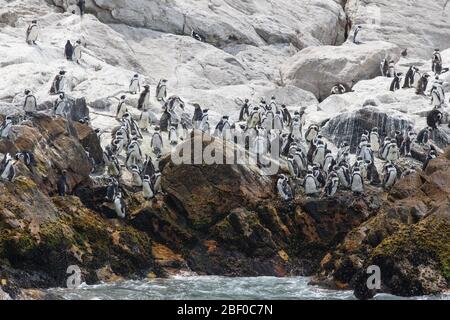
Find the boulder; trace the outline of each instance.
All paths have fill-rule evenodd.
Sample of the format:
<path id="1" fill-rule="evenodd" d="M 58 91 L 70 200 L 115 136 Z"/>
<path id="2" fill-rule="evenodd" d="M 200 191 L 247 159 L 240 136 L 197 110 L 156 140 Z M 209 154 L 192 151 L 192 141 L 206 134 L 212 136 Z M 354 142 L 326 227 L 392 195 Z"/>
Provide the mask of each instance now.
<path id="1" fill-rule="evenodd" d="M 396 45 L 387 42 L 377 41 L 359 45 L 351 44 L 346 44 L 338 47 L 332 46 L 310 47 L 303 50 L 292 57 L 283 65 L 282 70 L 283 78 L 286 83 L 294 85 L 311 92 L 321 101 L 328 97 L 333 86 L 339 83 L 343 84 L 350 88 L 357 82 L 361 80 L 371 79 L 381 75 L 380 64 L 383 58 L 389 57 L 395 61 L 399 61 L 400 50 Z"/>
<path id="2" fill-rule="evenodd" d="M 378 127 L 381 139 L 387 136 L 391 136 L 396 130 L 405 131 L 411 123 L 405 115 L 395 111 L 390 112 L 374 107 L 366 107 L 354 111 L 341 114 L 329 120 L 322 129 L 323 134 L 336 145 L 340 145 L 341 142 L 346 141 L 351 145 L 351 151 L 355 152 L 364 131 L 366 130 L 370 132 L 374 127 Z"/>
<path id="3" fill-rule="evenodd" d="M 439 48 L 443 49 L 447 48 L 450 40 L 450 28 L 447 22 L 450 6 L 448 6 L 446 1 L 436 1 L 428 3 L 424 2 L 412 2 L 408 0 L 399 0 L 394 2 L 387 0 L 367 1 L 355 0 L 346 1 L 345 9 L 349 23 L 349 28 L 354 29 L 357 25 L 361 25 L 363 29 L 358 36 L 358 40 L 364 43 L 371 41 L 379 40 L 388 41 L 397 45 L 402 49 L 408 49 L 409 56 L 430 59 L 432 53 L 435 48 Z M 348 42 L 353 41 L 353 37 L 349 37 Z"/>
<path id="4" fill-rule="evenodd" d="M 244 4 L 239 0 L 209 2 L 205 0 L 199 1 L 180 1 L 170 2 L 159 0 L 150 2 L 143 0 L 93 0 L 86 3 L 87 11 L 93 13 L 102 21 L 107 23 L 124 24 L 134 27 L 145 28 L 180 35 L 190 35 L 192 30 L 204 35 L 206 42 L 221 46 L 231 43 L 248 44 L 259 46 L 265 44 L 291 43 L 300 48 L 313 44 L 339 44 L 345 41 L 344 34 L 345 21 L 343 7 L 335 1 L 329 0 L 323 0 L 317 3 L 307 3 L 298 0 L 292 1 L 284 0 L 276 6 L 268 1 L 252 0 Z M 53 0 L 53 3 L 68 9 L 72 3 L 60 0 Z"/>

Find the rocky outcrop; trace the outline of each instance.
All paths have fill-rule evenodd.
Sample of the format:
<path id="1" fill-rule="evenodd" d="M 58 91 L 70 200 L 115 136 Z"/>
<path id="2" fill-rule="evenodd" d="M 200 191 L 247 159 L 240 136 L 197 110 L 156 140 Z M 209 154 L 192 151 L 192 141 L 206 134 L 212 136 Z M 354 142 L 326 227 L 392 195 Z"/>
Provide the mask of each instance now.
<path id="1" fill-rule="evenodd" d="M 17 178 L 11 182 L 1 181 L 0 186 L 0 259 L 0 288 L 14 298 L 19 297 L 22 288 L 43 288 L 59 286 L 65 286 L 66 270 L 71 265 L 78 265 L 82 272 L 82 281 L 93 283 L 103 280 L 105 273 L 100 270 L 108 269 L 112 275 L 128 277 L 145 277 L 149 271 L 163 275 L 151 256 L 152 243 L 146 234 L 117 221 L 104 219 L 97 213 L 85 207 L 79 198 L 70 196 L 62 197 L 56 196 L 56 183 L 63 170 L 67 170 L 67 179 L 70 194 L 74 189 L 92 185 L 90 176 L 91 164 L 78 137 L 71 134 L 70 123 L 61 118 L 55 119 L 40 114 L 32 120 L 14 128 L 10 140 L 0 140 L 0 152 L 14 154 L 19 151 L 33 152 L 37 164 L 28 167 L 21 162 L 17 163 Z M 93 129 L 84 127 L 77 131 L 88 136 Z"/>
<path id="2" fill-rule="evenodd" d="M 385 136 L 389 136 L 397 130 L 404 132 L 411 124 L 407 117 L 398 112 L 393 111 L 388 113 L 378 107 L 364 107 L 358 110 L 341 114 L 329 120 L 323 128 L 323 134 L 332 141 L 335 145 L 339 145 L 344 141 L 348 142 L 351 146 L 351 151 L 355 152 L 364 131 L 370 131 L 374 128 L 377 127 L 380 133 L 380 138 L 384 139 Z"/>
<path id="3" fill-rule="evenodd" d="M 364 299 L 371 298 L 378 292 L 384 292 L 402 296 L 411 296 L 435 294 L 447 289 L 449 285 L 448 261 L 449 243 L 449 208 L 450 190 L 448 186 L 449 178 L 450 149 L 445 154 L 432 162 L 424 174 L 414 174 L 406 177 L 399 182 L 390 193 L 388 198 L 380 209 L 379 213 L 364 223 L 352 230 L 338 246 L 336 250 L 325 255 L 321 262 L 321 268 L 313 283 L 333 288 L 353 288 L 357 297 Z M 365 270 L 372 265 L 380 266 L 382 281 L 381 291 L 369 290 L 366 283 L 369 276 Z"/>
<path id="4" fill-rule="evenodd" d="M 294 85 L 311 92 L 321 101 L 328 97 L 333 86 L 337 84 L 344 84 L 348 88 L 352 88 L 355 83 L 361 80 L 371 79 L 381 75 L 380 64 L 383 58 L 389 57 L 397 62 L 400 55 L 400 50 L 396 45 L 386 42 L 380 41 L 357 45 L 350 43 L 337 47 L 332 46 L 310 47 L 303 50 L 289 59 L 284 65 L 282 70 L 283 74 L 283 78 L 286 83 Z"/>
<path id="5" fill-rule="evenodd" d="M 368 1 L 356 0 L 347 0 L 345 8 L 347 16 L 352 28 L 358 25 L 362 25 L 363 29 L 359 36 L 359 41 L 366 42 L 377 40 L 382 40 L 394 43 L 403 49 L 407 48 L 410 56 L 430 59 L 432 53 L 435 48 L 439 48 L 443 49 L 447 48 L 450 39 L 447 21 L 450 11 L 450 7 L 446 1 L 436 1 L 427 3 L 423 2 L 404 0 L 399 0 L 394 2 L 387 0 Z M 348 40 L 352 42 L 352 37 Z"/>
<path id="6" fill-rule="evenodd" d="M 212 3 L 205 0 L 199 1 L 174 1 L 170 2 L 158 0 L 150 2 L 143 0 L 118 1 L 114 0 L 94 0 L 86 1 L 87 11 L 96 14 L 101 21 L 108 23 L 120 23 L 135 27 L 145 28 L 168 33 L 189 35 L 193 29 L 206 37 L 206 41 L 220 47 L 230 43 L 260 46 L 266 44 L 291 43 L 299 48 L 314 44 L 339 44 L 345 41 L 344 37 L 345 17 L 342 6 L 331 0 L 324 0 L 319 3 L 305 3 L 301 1 L 282 1 L 275 6 L 269 1 L 251 1 L 244 4 L 239 1 L 216 1 Z M 53 0 L 56 5 L 69 9 L 77 9 L 72 6 L 77 1 Z M 314 17 L 310 14 L 314 11 Z"/>

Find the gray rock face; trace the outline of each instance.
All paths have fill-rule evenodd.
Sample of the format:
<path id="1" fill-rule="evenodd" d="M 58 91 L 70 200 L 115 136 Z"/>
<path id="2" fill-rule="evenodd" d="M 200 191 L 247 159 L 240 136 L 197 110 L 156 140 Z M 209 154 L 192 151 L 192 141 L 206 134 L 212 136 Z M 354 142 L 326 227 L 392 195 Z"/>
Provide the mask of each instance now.
<path id="1" fill-rule="evenodd" d="M 311 1 L 291 0 L 282 0 L 274 2 L 267 0 L 250 0 L 244 2 L 240 0 L 176 0 L 172 1 L 160 0 L 153 1 L 141 0 L 87 0 L 86 5 L 87 11 L 96 14 L 101 21 L 109 23 L 120 23 L 135 27 L 140 27 L 175 34 L 190 34 L 193 29 L 204 35 L 206 41 L 220 47 L 229 43 L 251 44 L 257 46 L 281 43 L 291 43 L 299 49 L 309 45 L 330 44 L 340 44 L 345 41 L 344 32 L 346 21 L 342 5 L 338 1 L 330 0 Z M 53 0 L 53 3 L 66 9 L 72 8 L 76 0 Z"/>
<path id="2" fill-rule="evenodd" d="M 363 29 L 358 36 L 360 41 L 365 42 L 376 40 L 382 40 L 391 42 L 396 44 L 403 49 L 408 48 L 408 51 L 411 56 L 431 59 L 431 55 L 435 47 L 443 49 L 447 48 L 450 41 L 450 26 L 448 23 L 448 15 L 450 12 L 450 3 L 446 7 L 447 0 L 427 1 L 401 0 L 392 1 L 390 0 L 348 0 L 345 7 L 348 18 L 351 23 L 353 28 L 357 25 L 362 25 Z M 352 37 L 348 39 L 351 41 Z"/>
<path id="3" fill-rule="evenodd" d="M 335 144 L 339 146 L 341 142 L 347 141 L 351 146 L 351 152 L 355 152 L 356 148 L 360 141 L 362 133 L 366 130 L 370 132 L 373 127 L 378 127 L 380 134 L 380 138 L 390 135 L 397 130 L 404 131 L 411 123 L 403 116 L 399 113 L 391 112 L 389 114 L 377 108 L 369 107 L 357 110 L 357 111 L 345 113 L 331 119 L 322 130 L 323 134 Z"/>
<path id="4" fill-rule="evenodd" d="M 351 88 L 353 84 L 361 80 L 370 79 L 381 75 L 380 64 L 384 58 L 389 57 L 395 61 L 399 61 L 400 50 L 396 45 L 385 42 L 370 42 L 372 43 L 358 45 L 352 44 L 348 44 L 338 47 L 331 46 L 313 47 L 306 48 L 291 58 L 284 64 L 283 71 L 283 78 L 286 83 L 294 85 L 306 90 L 314 93 L 319 100 L 322 100 L 329 96 L 332 87 L 339 83 L 341 83 Z"/>

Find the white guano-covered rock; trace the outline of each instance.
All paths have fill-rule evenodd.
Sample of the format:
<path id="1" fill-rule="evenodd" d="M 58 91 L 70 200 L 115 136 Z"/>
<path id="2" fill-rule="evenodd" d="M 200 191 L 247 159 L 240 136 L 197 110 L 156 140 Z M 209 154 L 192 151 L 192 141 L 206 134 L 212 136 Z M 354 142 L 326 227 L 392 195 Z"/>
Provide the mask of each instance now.
<path id="1" fill-rule="evenodd" d="M 311 92 L 315 94 L 318 99 L 322 100 L 329 96 L 332 88 L 336 84 L 341 83 L 351 88 L 353 84 L 361 80 L 370 79 L 381 75 L 380 64 L 382 60 L 387 57 L 396 61 L 399 61 L 400 51 L 399 46 L 386 42 L 377 41 L 369 43 L 357 45 L 353 44 L 348 44 L 338 47 L 333 46 L 311 47 L 305 49 L 289 59 L 282 68 L 283 78 L 286 83 L 294 85 Z"/>

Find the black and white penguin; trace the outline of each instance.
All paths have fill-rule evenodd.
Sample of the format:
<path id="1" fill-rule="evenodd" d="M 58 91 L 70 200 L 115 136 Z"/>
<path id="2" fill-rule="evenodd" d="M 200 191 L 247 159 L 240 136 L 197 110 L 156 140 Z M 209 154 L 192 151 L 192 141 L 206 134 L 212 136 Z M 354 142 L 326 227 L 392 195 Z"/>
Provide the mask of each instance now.
<path id="1" fill-rule="evenodd" d="M 326 178 L 327 176 L 325 172 L 324 173 L 320 166 L 314 165 L 312 171 L 317 183 L 318 188 L 323 188 L 326 184 Z"/>
<path id="2" fill-rule="evenodd" d="M 285 104 L 282 104 L 281 107 L 281 111 L 284 125 L 288 127 L 290 126 L 292 121 L 292 117 L 290 113 Z"/>
<path id="3" fill-rule="evenodd" d="M 435 49 L 435 50 L 432 55 L 432 70 L 436 75 L 440 75 L 442 71 L 442 57 L 440 51 L 440 49 Z"/>
<path id="4" fill-rule="evenodd" d="M 66 72 L 63 70 L 61 70 L 58 75 L 56 75 L 53 81 L 50 89 L 50 93 L 51 95 L 55 95 L 60 94 L 65 92 L 66 86 L 66 80 L 65 76 Z"/>
<path id="5" fill-rule="evenodd" d="M 426 170 L 428 166 L 430 161 L 437 158 L 437 154 L 436 150 L 432 149 L 428 152 L 428 153 L 425 161 L 423 165 L 422 170 L 424 171 Z"/>
<path id="6" fill-rule="evenodd" d="M 383 186 L 385 190 L 390 190 L 395 184 L 397 180 L 398 173 L 396 167 L 393 165 L 389 163 L 388 163 L 385 168 L 384 170 L 385 174 L 383 180 Z"/>
<path id="7" fill-rule="evenodd" d="M 159 101 L 165 101 L 167 96 L 167 80 L 165 79 L 161 79 L 158 84 L 156 90 L 156 99 Z"/>
<path id="8" fill-rule="evenodd" d="M 295 141 L 300 141 L 302 138 L 302 130 L 300 120 L 299 118 L 294 118 L 291 123 L 291 132 L 292 136 Z"/>
<path id="9" fill-rule="evenodd" d="M 81 41 L 79 40 L 77 40 L 75 45 L 73 49 L 73 56 L 72 60 L 78 64 L 80 64 L 80 62 L 82 55 L 82 50 Z"/>
<path id="10" fill-rule="evenodd" d="M 418 81 L 416 88 L 416 94 L 421 95 L 425 95 L 426 89 L 427 89 L 430 75 L 426 73 L 423 73 Z"/>
<path id="11" fill-rule="evenodd" d="M 16 171 L 15 166 L 16 162 L 11 156 L 8 152 L 4 158 L 1 164 L 0 179 L 4 181 L 7 181 L 12 182 L 14 179 L 16 175 Z"/>
<path id="12" fill-rule="evenodd" d="M 66 196 L 69 190 L 69 188 L 67 180 L 67 172 L 64 170 L 63 170 L 57 182 L 57 187 L 58 195 L 62 197 Z"/>
<path id="13" fill-rule="evenodd" d="M 387 58 L 384 58 L 380 64 L 380 67 L 381 73 L 383 77 L 387 77 L 389 74 L 389 63 Z"/>
<path id="14" fill-rule="evenodd" d="M 64 51 L 66 59 L 68 60 L 72 60 L 73 56 L 73 46 L 70 41 L 71 40 L 67 40 L 67 42 L 65 46 L 65 51 Z"/>
<path id="15" fill-rule="evenodd" d="M 106 194 L 105 198 L 110 202 L 114 202 L 114 200 L 116 196 L 120 191 L 119 188 L 119 184 L 117 180 L 113 177 L 112 176 L 109 180 L 108 186 L 107 187 Z"/>
<path id="16" fill-rule="evenodd" d="M 194 30 L 192 30 L 191 34 L 192 38 L 196 39 L 196 40 L 201 42 L 205 42 L 205 37 L 199 33 Z"/>
<path id="17" fill-rule="evenodd" d="M 159 170 L 157 168 L 154 174 L 151 179 L 152 183 L 152 188 L 154 195 L 156 195 L 160 193 L 162 193 L 161 178 L 161 174 Z"/>
<path id="18" fill-rule="evenodd" d="M 324 141 L 319 141 L 316 146 L 314 151 L 312 164 L 315 164 L 319 165 L 321 167 L 325 166 L 324 165 L 326 150 L 326 148 L 323 142 Z"/>
<path id="19" fill-rule="evenodd" d="M 330 95 L 338 95 L 346 93 L 347 90 L 343 84 L 335 84 L 337 85 L 333 86 L 330 93 L 332 94 Z"/>
<path id="20" fill-rule="evenodd" d="M 273 123 L 273 129 L 276 130 L 281 133 L 283 131 L 284 125 L 283 117 L 281 111 L 277 111 L 274 116 Z"/>
<path id="21" fill-rule="evenodd" d="M 401 154 L 402 154 L 407 157 L 411 157 L 412 155 L 412 145 L 413 143 L 416 139 L 416 134 L 414 128 L 411 126 L 409 126 L 406 133 L 404 140 L 401 147 Z"/>
<path id="22" fill-rule="evenodd" d="M 395 66 L 395 62 L 394 60 L 390 60 L 389 65 L 388 72 L 388 76 L 389 78 L 393 78 L 396 74 Z"/>
<path id="23" fill-rule="evenodd" d="M 149 85 L 145 85 L 144 88 L 144 90 L 140 95 L 138 102 L 138 109 L 141 110 L 148 110 L 150 107 L 150 87 Z"/>
<path id="24" fill-rule="evenodd" d="M 139 75 L 137 74 L 135 74 L 132 79 L 129 86 L 129 90 L 130 94 L 135 95 L 135 94 L 140 93 L 140 84 Z"/>
<path id="25" fill-rule="evenodd" d="M 349 188 L 350 187 L 351 179 L 349 170 L 344 163 L 341 163 L 341 164 L 336 167 L 335 166 L 335 171 L 337 174 L 339 178 L 340 185 L 345 188 Z"/>
<path id="26" fill-rule="evenodd" d="M 288 155 L 287 161 L 289 172 L 291 177 L 294 178 L 298 178 L 299 176 L 299 171 L 297 166 L 294 160 L 294 157 L 290 155 L 289 157 Z"/>
<path id="27" fill-rule="evenodd" d="M 402 73 L 395 73 L 394 78 L 391 83 L 390 87 L 390 91 L 394 92 L 400 89 L 400 86 Z"/>
<path id="28" fill-rule="evenodd" d="M 36 165 L 37 164 L 33 153 L 27 151 L 24 151 L 16 153 L 15 157 L 17 161 L 18 160 L 23 161 L 23 163 L 27 166 L 29 170 L 32 170 Z"/>
<path id="29" fill-rule="evenodd" d="M 192 121 L 192 123 L 194 127 L 194 129 L 200 129 L 201 119 L 202 121 L 203 112 L 201 107 L 198 103 L 193 104 L 194 108 L 194 113 Z"/>
<path id="30" fill-rule="evenodd" d="M 366 162 L 367 180 L 371 185 L 375 186 L 379 186 L 381 183 L 380 175 L 379 174 L 374 162 Z"/>
<path id="31" fill-rule="evenodd" d="M 427 125 L 431 128 L 435 130 L 437 130 L 440 124 L 441 125 L 442 123 L 443 115 L 441 111 L 437 109 L 432 109 L 427 116 Z"/>
<path id="32" fill-rule="evenodd" d="M 311 125 L 310 125 L 305 134 L 305 138 L 306 142 L 310 143 L 318 136 L 319 132 L 319 126 L 313 124 Z"/>
<path id="33" fill-rule="evenodd" d="M 400 151 L 396 143 L 392 143 L 386 147 L 385 152 L 384 159 L 387 161 L 391 162 L 395 162 L 399 160 L 400 156 Z"/>
<path id="34" fill-rule="evenodd" d="M 209 133 L 210 131 L 209 116 L 208 111 L 209 111 L 208 109 L 204 109 L 202 112 L 202 118 L 200 124 L 200 130 L 206 133 Z"/>
<path id="35" fill-rule="evenodd" d="M 116 120 L 121 121 L 124 115 L 124 114 L 128 113 L 128 110 L 125 101 L 126 101 L 126 97 L 127 96 L 123 95 L 120 98 L 119 103 L 117 107 L 116 116 Z"/>
<path id="36" fill-rule="evenodd" d="M 137 165 L 132 165 L 131 167 L 132 181 L 132 185 L 135 187 L 142 187 L 142 182 L 143 184 L 141 173 L 142 175 L 141 171 Z"/>
<path id="37" fill-rule="evenodd" d="M 339 179 L 338 175 L 334 172 L 331 172 L 329 176 L 328 175 L 327 183 L 325 187 L 325 193 L 326 197 L 335 197 L 333 196 L 337 193 L 339 186 Z"/>
<path id="38" fill-rule="evenodd" d="M 298 150 L 294 153 L 293 158 L 293 159 L 298 170 L 298 175 L 304 174 L 304 172 L 306 172 L 308 168 L 307 160 L 305 155 L 302 150 Z"/>
<path id="39" fill-rule="evenodd" d="M 426 127 L 419 132 L 416 139 L 417 143 L 424 145 L 427 145 L 429 142 L 433 129 L 430 127 Z"/>
<path id="40" fill-rule="evenodd" d="M 410 66 L 410 67 L 405 76 L 404 84 L 402 88 L 410 88 L 414 85 L 415 77 L 416 72 L 417 74 L 418 69 L 414 66 Z"/>
<path id="41" fill-rule="evenodd" d="M 151 139 L 151 147 L 153 151 L 153 153 L 157 156 L 161 154 L 163 146 L 163 140 L 161 135 L 159 131 L 159 127 L 156 127 Z"/>
<path id="42" fill-rule="evenodd" d="M 354 31 L 353 36 L 353 42 L 354 44 L 358 44 L 361 42 L 357 41 L 357 38 L 359 34 L 362 29 L 362 26 L 357 26 Z"/>
<path id="43" fill-rule="evenodd" d="M 115 177 L 117 178 L 121 176 L 122 172 L 122 170 L 118 160 L 116 156 L 114 155 L 111 156 L 111 161 L 108 167 L 108 174 L 113 177 Z"/>
<path id="44" fill-rule="evenodd" d="M 278 176 L 277 185 L 277 190 L 280 197 L 285 201 L 291 201 L 293 198 L 293 192 L 291 187 L 289 183 L 289 179 L 283 174 L 282 174 Z"/>
<path id="45" fill-rule="evenodd" d="M 352 175 L 351 184 L 351 189 L 354 194 L 358 195 L 364 193 L 364 180 L 358 167 L 356 167 Z"/>
<path id="46" fill-rule="evenodd" d="M 172 125 L 169 130 L 169 143 L 172 145 L 177 145 L 178 143 L 178 138 L 177 127 L 174 125 Z"/>
<path id="47" fill-rule="evenodd" d="M 3 122 L 0 126 L 0 138 L 4 138 L 4 139 L 8 138 L 11 131 L 13 125 L 13 121 L 11 116 L 6 116 L 4 121 Z"/>
<path id="48" fill-rule="evenodd" d="M 336 161 L 338 164 L 344 160 L 344 156 L 345 154 L 350 152 L 350 146 L 347 141 L 343 141 L 340 145 L 336 158 Z"/>
<path id="49" fill-rule="evenodd" d="M 117 215 L 117 217 L 124 219 L 126 215 L 126 206 L 124 201 L 122 197 L 122 193 L 120 192 L 118 192 L 115 197 L 114 200 L 115 211 Z"/>
<path id="50" fill-rule="evenodd" d="M 36 44 L 37 39 L 39 35 L 39 29 L 37 25 L 37 20 L 33 20 L 29 26 L 28 27 L 26 33 L 26 41 L 29 45 L 34 44 Z"/>
<path id="51" fill-rule="evenodd" d="M 239 121 L 245 121 L 248 119 L 249 115 L 249 110 L 251 106 L 249 102 L 249 99 L 245 99 L 244 103 L 241 107 L 239 117 Z"/>
<path id="52" fill-rule="evenodd" d="M 23 108 L 26 115 L 29 116 L 33 115 L 37 110 L 37 102 L 35 97 L 31 92 L 31 91 L 27 89 L 24 93 L 25 93 L 25 98 Z"/>
<path id="53" fill-rule="evenodd" d="M 336 162 L 334 158 L 331 150 L 327 150 L 326 149 L 324 162 L 323 169 L 327 174 L 331 172 L 335 166 L 336 164 Z"/>
<path id="54" fill-rule="evenodd" d="M 152 185 L 151 178 L 149 175 L 145 175 L 143 181 L 142 180 L 143 195 L 146 200 L 150 200 L 150 199 L 154 198 L 154 193 L 152 189 Z"/>
<path id="55" fill-rule="evenodd" d="M 317 181 L 313 174 L 313 171 L 309 170 L 306 175 L 304 181 L 303 185 L 305 193 L 305 195 L 310 196 L 316 196 L 319 192 L 318 182 Z"/>
<path id="56" fill-rule="evenodd" d="M 370 134 L 369 137 L 369 142 L 372 148 L 373 152 L 378 153 L 380 149 L 380 144 L 381 144 L 378 128 L 376 127 L 372 129 Z"/>
<path id="57" fill-rule="evenodd" d="M 432 103 L 431 103 L 434 108 L 438 108 L 442 107 L 445 103 L 445 93 L 443 87 L 443 81 L 441 80 L 436 80 L 433 84 L 431 91 L 431 99 Z"/>
<path id="58" fill-rule="evenodd" d="M 247 129 L 253 129 L 257 127 L 260 124 L 261 120 L 261 115 L 260 108 L 258 107 L 254 107 L 249 116 L 247 122 Z M 264 110 L 265 109 L 261 110 L 264 111 Z"/>
<path id="59" fill-rule="evenodd" d="M 139 118 L 138 124 L 141 131 L 148 132 L 151 124 L 151 121 L 150 110 L 143 110 Z"/>

